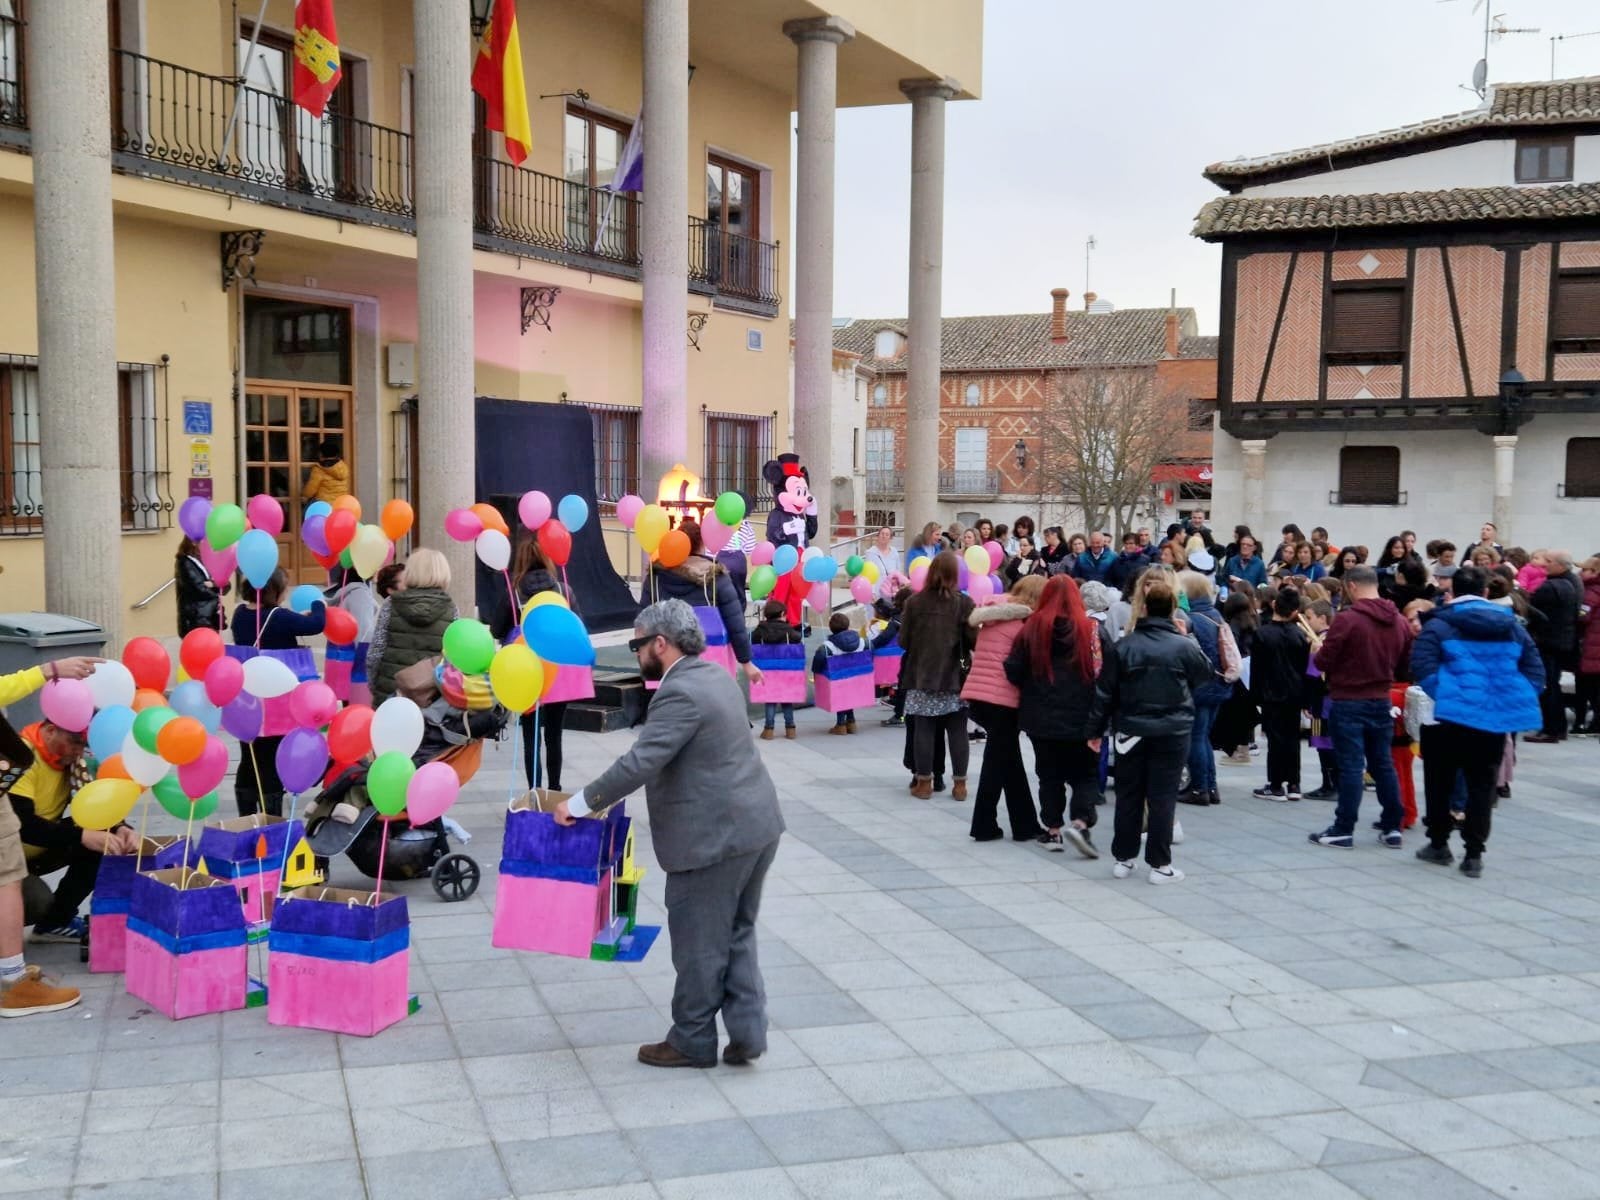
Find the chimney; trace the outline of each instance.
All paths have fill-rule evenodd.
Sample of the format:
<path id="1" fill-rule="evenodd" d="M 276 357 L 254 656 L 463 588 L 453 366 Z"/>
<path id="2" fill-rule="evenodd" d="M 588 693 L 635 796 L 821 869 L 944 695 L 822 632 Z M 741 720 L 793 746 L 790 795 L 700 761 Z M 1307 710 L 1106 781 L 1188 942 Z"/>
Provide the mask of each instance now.
<path id="1" fill-rule="evenodd" d="M 1170 308 L 1165 317 L 1165 358 L 1172 359 L 1179 357 L 1180 345 L 1180 321 L 1178 313 Z"/>
<path id="2" fill-rule="evenodd" d="M 1050 338 L 1053 343 L 1062 344 L 1068 342 L 1066 315 L 1069 292 L 1066 288 L 1058 288 L 1051 290 L 1052 306 L 1050 326 Z"/>
<path id="3" fill-rule="evenodd" d="M 1098 297 L 1096 293 L 1091 291 L 1084 292 L 1084 311 L 1087 312 L 1093 311 L 1093 306 Z"/>

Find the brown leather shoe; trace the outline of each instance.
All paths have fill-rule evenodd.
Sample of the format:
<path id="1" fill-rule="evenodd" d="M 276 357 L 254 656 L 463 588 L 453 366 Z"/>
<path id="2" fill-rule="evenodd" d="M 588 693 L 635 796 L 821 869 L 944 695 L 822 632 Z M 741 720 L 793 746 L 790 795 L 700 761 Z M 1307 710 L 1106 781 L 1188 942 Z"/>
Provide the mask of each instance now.
<path id="1" fill-rule="evenodd" d="M 951 797 L 952 801 L 965 801 L 968 797 L 968 792 L 966 778 L 956 778 L 953 782 Z"/>
<path id="2" fill-rule="evenodd" d="M 933 793 L 931 776 L 918 775 L 915 780 L 911 789 L 911 797 L 921 799 L 930 799 Z"/>
<path id="3" fill-rule="evenodd" d="M 56 986 L 44 977 L 38 965 L 26 966 L 22 978 L 0 990 L 0 1018 L 10 1018 L 59 1011 L 75 1006 L 81 1001 L 80 993 L 75 989 Z"/>
<path id="4" fill-rule="evenodd" d="M 663 1068 L 695 1068 L 700 1069 L 711 1068 L 717 1066 L 715 1057 L 707 1061 L 694 1060 L 684 1055 L 668 1042 L 664 1041 L 659 1043 L 644 1045 L 639 1048 L 637 1060 L 646 1065 Z"/>
<path id="5" fill-rule="evenodd" d="M 748 1065 L 761 1057 L 761 1052 L 751 1052 L 738 1043 L 730 1042 L 724 1049 L 722 1057 L 724 1063 L 731 1066 L 743 1066 Z"/>
<path id="6" fill-rule="evenodd" d="M 785 738 L 788 740 L 795 740 L 797 737 L 797 728 L 794 726 L 788 726 L 785 730 Z"/>

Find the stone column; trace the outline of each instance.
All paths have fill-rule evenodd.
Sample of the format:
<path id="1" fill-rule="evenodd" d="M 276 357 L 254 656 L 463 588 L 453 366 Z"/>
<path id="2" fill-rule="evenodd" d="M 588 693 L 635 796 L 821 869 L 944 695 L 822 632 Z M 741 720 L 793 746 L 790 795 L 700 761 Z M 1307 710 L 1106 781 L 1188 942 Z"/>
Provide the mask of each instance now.
<path id="1" fill-rule="evenodd" d="M 475 500 L 475 385 L 473 240 L 472 95 L 469 86 L 472 50 L 468 6 L 452 0 L 414 0 L 415 74 L 415 169 L 417 241 L 419 490 L 421 505 L 415 542 L 442 550 L 450 560 L 453 596 L 463 615 L 473 612 L 475 557 L 471 543 L 459 543 L 443 535 L 445 513 Z"/>
<path id="2" fill-rule="evenodd" d="M 1496 527 L 1501 544 L 1509 546 L 1512 542 L 1512 526 L 1515 453 L 1518 442 L 1518 435 L 1498 435 L 1493 437 L 1494 459 L 1493 521 Z"/>
<path id="3" fill-rule="evenodd" d="M 96 622 L 106 631 L 108 654 L 120 651 L 122 611 L 119 420 L 115 317 L 106 5 L 48 4 L 30 5 L 27 44 L 34 189 L 42 495 L 44 510 L 45 605 L 50 610 Z"/>
<path id="4" fill-rule="evenodd" d="M 851 464 L 833 461 L 831 380 L 834 253 L 835 117 L 838 46 L 855 35 L 852 26 L 838 17 L 788 21 L 782 29 L 798 46 L 797 114 L 798 133 L 795 253 L 794 443 L 801 462 L 808 467 L 819 516 L 819 539 L 825 547 L 832 542 L 832 478 L 852 475 Z"/>
<path id="5" fill-rule="evenodd" d="M 900 87 L 912 103 L 912 131 L 907 349 L 907 392 L 904 526 L 911 531 L 936 518 L 938 499 L 940 394 L 941 384 L 941 293 L 942 285 L 945 103 L 959 91 L 959 85 L 948 79 L 903 80 Z"/>
<path id="6" fill-rule="evenodd" d="M 1240 444 L 1244 456 L 1243 473 L 1243 511 L 1240 520 L 1259 537 L 1263 534 L 1266 521 L 1265 497 L 1266 467 L 1265 461 L 1267 441 L 1263 439 L 1242 440 Z"/>
<path id="7" fill-rule="evenodd" d="M 661 478 L 678 463 L 689 465 L 687 384 L 688 234 L 688 0 L 644 0 L 643 46 L 644 198 L 642 207 L 643 345 L 641 436 L 642 449 L 641 490 L 646 501 L 655 501 Z"/>

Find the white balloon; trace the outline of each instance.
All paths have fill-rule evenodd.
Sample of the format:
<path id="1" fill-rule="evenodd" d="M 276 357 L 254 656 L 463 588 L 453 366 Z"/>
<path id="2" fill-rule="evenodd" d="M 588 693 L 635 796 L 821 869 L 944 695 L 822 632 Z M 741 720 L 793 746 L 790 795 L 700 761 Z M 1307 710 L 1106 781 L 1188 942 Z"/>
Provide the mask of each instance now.
<path id="1" fill-rule="evenodd" d="M 144 750 L 130 732 L 125 738 L 120 751 L 124 767 L 130 778 L 144 787 L 150 787 L 166 777 L 172 766 L 158 755 Z"/>
<path id="2" fill-rule="evenodd" d="M 136 685 L 130 670 L 120 662 L 110 659 L 97 665 L 85 681 L 97 710 L 113 706 L 131 706 L 136 692 Z"/>
<path id="3" fill-rule="evenodd" d="M 423 716 L 417 705 L 408 698 L 396 696 L 383 702 L 375 712 L 370 728 L 371 743 L 375 754 L 397 751 L 408 757 L 414 754 L 420 745 L 424 731 Z"/>
<path id="4" fill-rule="evenodd" d="M 478 536 L 475 542 L 477 556 L 490 570 L 503 571 L 509 566 L 511 552 L 510 542 L 506 535 L 497 530 L 487 529 Z"/>
<path id="5" fill-rule="evenodd" d="M 801 561 L 803 562 L 819 556 L 824 552 L 817 546 L 813 545 L 808 547 L 801 553 Z"/>
<path id="6" fill-rule="evenodd" d="M 243 690 L 262 699 L 270 699 L 288 694 L 298 686 L 299 681 L 292 670 L 280 660 L 264 655 L 259 655 L 245 662 L 243 672 Z"/>

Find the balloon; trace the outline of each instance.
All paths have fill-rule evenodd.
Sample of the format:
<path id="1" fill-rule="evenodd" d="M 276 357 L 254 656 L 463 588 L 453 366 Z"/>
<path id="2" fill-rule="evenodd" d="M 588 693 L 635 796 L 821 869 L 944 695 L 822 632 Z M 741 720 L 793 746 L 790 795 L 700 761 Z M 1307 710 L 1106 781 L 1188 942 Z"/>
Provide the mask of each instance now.
<path id="1" fill-rule="evenodd" d="M 287 791 L 295 793 L 304 792 L 317 784 L 326 768 L 329 760 L 328 746 L 321 732 L 315 729 L 299 728 L 290 731 L 282 738 L 275 755 L 275 763 L 280 780 Z"/>
<path id="2" fill-rule="evenodd" d="M 227 503 L 213 506 L 207 516 L 205 528 L 206 540 L 215 551 L 225 550 L 239 541 L 246 529 L 244 511 L 234 504 Z"/>
<path id="3" fill-rule="evenodd" d="M 221 709 L 210 701 L 203 683 L 196 680 L 189 680 L 180 684 L 173 690 L 169 705 L 178 715 L 196 718 L 208 732 L 213 733 L 220 727 Z"/>
<path id="4" fill-rule="evenodd" d="M 753 600 L 764 600 L 771 592 L 776 585 L 777 579 L 777 574 L 771 565 L 759 565 L 754 567 L 750 573 L 748 581 L 749 594 Z"/>
<path id="5" fill-rule="evenodd" d="M 350 548 L 347 546 L 340 553 L 337 558 L 338 565 L 344 570 L 348 571 L 354 569 Z"/>
<path id="6" fill-rule="evenodd" d="M 330 554 L 339 554 L 349 547 L 357 532 L 358 524 L 356 516 L 346 510 L 336 510 L 325 519 L 323 527 L 323 535 Z"/>
<path id="7" fill-rule="evenodd" d="M 761 542 L 756 544 L 749 556 L 750 565 L 755 566 L 772 564 L 774 560 L 774 552 L 776 548 L 771 542 Z"/>
<path id="8" fill-rule="evenodd" d="M 121 757 L 120 753 L 114 753 L 101 761 L 96 774 L 95 778 L 112 778 L 131 779 Z"/>
<path id="9" fill-rule="evenodd" d="M 489 677 L 491 688 L 497 700 L 509 710 L 519 713 L 529 711 L 539 700 L 544 684 L 544 670 L 539 658 L 521 641 L 502 646 L 495 654 L 489 669 Z"/>
<path id="10" fill-rule="evenodd" d="M 645 506 L 644 501 L 636 495 L 626 494 L 618 500 L 615 507 L 618 520 L 627 529 L 634 529 L 636 520 L 639 514 Z"/>
<path id="11" fill-rule="evenodd" d="M 177 766 L 187 765 L 198 759 L 206 747 L 207 733 L 205 726 L 196 718 L 188 716 L 177 716 L 162 727 L 157 736 L 157 753 L 167 762 Z"/>
<path id="12" fill-rule="evenodd" d="M 291 716 L 301 726 L 318 728 L 328 723 L 339 710 L 339 702 L 332 689 L 325 683 L 319 680 L 309 680 L 301 683 L 290 695 L 289 701 Z"/>
<path id="13" fill-rule="evenodd" d="M 827 582 L 833 579 L 837 573 L 838 569 L 837 563 L 829 556 L 820 554 L 803 563 L 803 578 L 809 582 L 816 583 Z"/>
<path id="14" fill-rule="evenodd" d="M 135 693 L 132 705 L 133 710 L 137 715 L 151 709 L 167 707 L 167 700 L 163 693 L 155 689 L 140 688 Z"/>
<path id="15" fill-rule="evenodd" d="M 303 521 L 319 517 L 325 518 L 333 512 L 333 506 L 325 501 L 317 500 L 308 505 L 303 516 Z"/>
<path id="16" fill-rule="evenodd" d="M 774 569 L 778 575 L 785 575 L 793 571 L 799 562 L 799 552 L 794 546 L 786 544 L 776 547 L 771 561 Z"/>
<path id="17" fill-rule="evenodd" d="M 984 543 L 983 547 L 988 558 L 988 572 L 992 573 L 998 571 L 1005 558 L 1004 550 L 998 542 L 991 540 Z"/>
<path id="18" fill-rule="evenodd" d="M 108 830 L 122 822 L 132 810 L 142 792 L 139 784 L 131 780 L 110 778 L 91 781 L 76 792 L 71 800 L 71 816 L 76 824 L 87 830 Z"/>
<path id="19" fill-rule="evenodd" d="M 655 553 L 661 540 L 670 528 L 670 523 L 667 513 L 659 505 L 649 504 L 643 507 L 637 515 L 633 527 L 641 549 L 647 554 Z"/>
<path id="20" fill-rule="evenodd" d="M 962 556 L 969 570 L 986 576 L 992 571 L 988 552 L 980 546 L 967 547 Z"/>
<path id="21" fill-rule="evenodd" d="M 135 743 L 142 749 L 151 754 L 158 754 L 158 740 L 161 730 L 170 722 L 178 719 L 178 714 L 171 708 L 164 706 L 154 707 L 139 712 L 134 721 L 131 732 Z"/>
<path id="22" fill-rule="evenodd" d="M 421 742 L 424 730 L 421 711 L 414 702 L 404 697 L 394 696 L 383 702 L 375 712 L 370 728 L 370 737 L 373 751 L 380 755 L 391 752 L 398 753 L 407 758 L 415 753 Z"/>
<path id="23" fill-rule="evenodd" d="M 278 659 L 265 655 L 259 655 L 244 662 L 243 675 L 243 691 L 262 699 L 270 699 L 290 693 L 298 686 L 299 680 L 288 666 Z"/>
<path id="24" fill-rule="evenodd" d="M 243 686 L 244 680 L 243 664 L 238 660 L 225 656 L 216 660 L 208 667 L 204 677 L 204 684 L 207 698 L 211 703 L 220 707 L 228 704 L 238 696 Z"/>
<path id="25" fill-rule="evenodd" d="M 321 589 L 311 584 L 303 584 L 296 586 L 289 594 L 289 607 L 292 612 L 301 614 L 308 613 L 313 605 L 319 602 L 323 602 L 325 598 Z"/>
<path id="26" fill-rule="evenodd" d="M 122 654 L 122 662 L 131 674 L 136 687 L 164 691 L 171 673 L 170 657 L 160 641 L 149 637 L 136 637 L 128 642 Z"/>
<path id="27" fill-rule="evenodd" d="M 987 603 L 994 595 L 993 585 L 990 576 L 975 574 L 971 577 L 968 587 L 968 593 L 973 601 L 979 605 Z"/>
<path id="28" fill-rule="evenodd" d="M 149 790 L 161 808 L 176 819 L 183 820 L 188 818 L 191 801 L 188 795 L 177 778 L 168 777 L 156 782 Z"/>
<path id="29" fill-rule="evenodd" d="M 362 512 L 362 507 L 358 499 L 353 494 L 346 494 L 336 498 L 332 503 L 333 512 L 349 512 L 358 523 Z"/>
<path id="30" fill-rule="evenodd" d="M 546 522 L 539 534 L 540 546 L 552 563 L 558 567 L 567 565 L 570 560 L 572 549 L 572 535 L 561 521 L 553 519 Z"/>
<path id="31" fill-rule="evenodd" d="M 324 631 L 327 642 L 331 645 L 339 646 L 348 645 L 356 641 L 359 630 L 357 619 L 342 608 L 328 607 L 325 611 L 325 627 Z"/>
<path id="32" fill-rule="evenodd" d="M 845 567 L 848 577 L 854 579 L 862 574 L 866 565 L 865 559 L 858 555 L 851 555 L 846 562 Z"/>
<path id="33" fill-rule="evenodd" d="M 531 610 L 523 624 L 523 634 L 529 648 L 542 659 L 549 663 L 582 666 L 592 665 L 595 660 L 595 653 L 586 630 L 579 618 L 568 609 L 553 605 L 547 605 Z"/>
<path id="34" fill-rule="evenodd" d="M 226 745 L 217 736 L 209 736 L 200 754 L 193 762 L 178 767 L 177 778 L 185 795 L 191 798 L 197 798 L 215 789 L 226 776 L 228 767 L 228 753 Z"/>
<path id="35" fill-rule="evenodd" d="M 409 533 L 414 523 L 414 512 L 411 505 L 405 500 L 396 498 L 387 502 L 381 511 L 379 524 L 385 536 L 393 541 L 398 541 Z"/>
<path id="36" fill-rule="evenodd" d="M 850 593 L 857 602 L 864 605 L 872 602 L 872 584 L 860 575 L 850 581 Z"/>
<path id="37" fill-rule="evenodd" d="M 41 695 L 40 703 L 44 718 L 64 730 L 75 733 L 87 731 L 95 714 L 93 694 L 82 681 L 70 679 L 56 679 L 46 683 Z"/>
<path id="38" fill-rule="evenodd" d="M 372 750 L 371 729 L 374 718 L 373 709 L 367 705 L 355 704 L 338 711 L 330 723 L 327 737 L 330 753 L 335 762 L 353 763 L 366 756 Z"/>
<path id="39" fill-rule="evenodd" d="M 271 578 L 279 563 L 279 553 L 278 544 L 272 536 L 264 531 L 252 529 L 240 538 L 237 545 L 237 556 L 239 569 L 246 579 L 256 588 L 263 588 Z"/>
<path id="40" fill-rule="evenodd" d="M 281 506 L 276 499 L 267 494 L 259 494 L 248 499 L 245 511 L 251 526 L 275 538 L 282 533 L 284 526 L 284 514 Z"/>
<path id="41" fill-rule="evenodd" d="M 206 537 L 206 522 L 212 507 L 212 501 L 203 497 L 191 496 L 179 507 L 178 520 L 181 529 L 186 537 L 198 543 Z"/>
<path id="42" fill-rule="evenodd" d="M 186 816 L 187 821 L 203 821 L 212 815 L 218 806 L 219 799 L 217 791 L 213 790 L 193 800 Z"/>
<path id="43" fill-rule="evenodd" d="M 587 502 L 581 497 L 575 494 L 568 494 L 562 498 L 558 505 L 557 514 L 563 526 L 570 532 L 574 532 L 582 528 L 589 518 L 589 508 Z"/>
<path id="44" fill-rule="evenodd" d="M 814 584 L 807 598 L 807 602 L 814 611 L 820 614 L 827 614 L 831 608 L 831 586 L 825 582 L 819 582 Z"/>
<path id="45" fill-rule="evenodd" d="M 672 530 L 662 537 L 655 552 L 661 566 L 667 568 L 677 567 L 687 560 L 691 552 L 691 541 L 682 530 Z"/>
<path id="46" fill-rule="evenodd" d="M 464 674 L 480 674 L 487 670 L 495 654 L 495 641 L 487 625 L 472 618 L 458 618 L 447 627 L 444 634 L 442 648 L 444 658 Z"/>
<path id="47" fill-rule="evenodd" d="M 909 585 L 913 592 L 921 592 L 928 572 L 928 559 L 919 557 L 911 566 L 909 572 Z"/>
<path id="48" fill-rule="evenodd" d="M 958 590 L 966 591 L 969 585 L 972 572 L 970 568 L 964 559 L 958 558 L 958 571 L 957 582 Z"/>
<path id="49" fill-rule="evenodd" d="M 307 548 L 317 555 L 327 555 L 329 551 L 325 530 L 326 518 L 322 516 L 304 518 L 301 528 L 301 538 Z"/>
<path id="50" fill-rule="evenodd" d="M 134 734 L 130 732 L 119 752 L 124 767 L 131 779 L 145 787 L 149 787 L 167 775 L 171 769 L 170 764 L 158 754 L 144 749 L 138 743 Z"/>
<path id="51" fill-rule="evenodd" d="M 210 664 L 225 654 L 224 644 L 220 635 L 215 629 L 198 628 L 190 631 L 182 640 L 179 651 L 180 663 L 192 680 L 203 679 Z"/>
<path id="52" fill-rule="evenodd" d="M 228 585 L 237 567 L 236 551 L 233 546 L 221 551 L 214 550 L 208 542 L 200 544 L 200 560 L 214 583 L 220 588 Z"/>
<path id="53" fill-rule="evenodd" d="M 234 699 L 223 707 L 222 728 L 242 743 L 252 742 L 259 736 L 264 716 L 263 704 L 260 698 L 248 692 L 241 690 Z"/>
<path id="54" fill-rule="evenodd" d="M 496 507 L 488 503 L 479 501 L 470 506 L 471 511 L 479 517 L 485 530 L 492 529 L 509 536 L 511 529 Z"/>
<path id="55" fill-rule="evenodd" d="M 393 547 L 380 528 L 373 525 L 361 525 L 350 546 L 352 562 L 361 579 L 370 579 L 385 563 Z"/>
<path id="56" fill-rule="evenodd" d="M 468 509 L 455 509 L 447 513 L 444 524 L 446 534 L 456 541 L 472 541 L 483 532 L 484 526 L 477 514 Z"/>
<path id="57" fill-rule="evenodd" d="M 369 769 L 366 781 L 367 792 L 375 808 L 384 816 L 396 816 L 404 810 L 406 802 L 406 791 L 417 769 L 408 756 L 397 751 L 389 751 L 379 755 Z"/>
<path id="58" fill-rule="evenodd" d="M 552 506 L 549 498 L 543 491 L 531 490 L 522 495 L 518 504 L 519 517 L 525 527 L 532 531 L 537 531 L 549 520 L 552 513 Z M 619 517 L 622 507 L 619 502 Z"/>
<path id="59" fill-rule="evenodd" d="M 459 777 L 449 764 L 435 761 L 416 769 L 406 786 L 405 799 L 407 819 L 415 826 L 441 817 L 456 800 L 461 786 Z"/>
<path id="60" fill-rule="evenodd" d="M 880 582 L 881 572 L 877 564 L 869 560 L 864 562 L 861 572 L 861 575 L 866 578 L 873 584 Z"/>
<path id="61" fill-rule="evenodd" d="M 721 523 L 731 528 L 736 528 L 743 520 L 746 514 L 747 508 L 744 498 L 736 491 L 725 491 L 717 497 L 714 508 L 715 515 Z"/>
<path id="62" fill-rule="evenodd" d="M 991 582 L 992 590 L 992 594 L 997 597 L 1003 595 L 1006 590 L 1003 582 L 998 574 L 991 574 L 989 578 Z"/>
<path id="63" fill-rule="evenodd" d="M 707 551 L 713 554 L 719 553 L 729 543 L 735 531 L 723 523 L 712 512 L 706 514 L 701 523 L 702 544 Z"/>
<path id="64" fill-rule="evenodd" d="M 570 604 L 565 597 L 555 590 L 545 590 L 534 594 L 523 607 L 521 613 L 521 619 L 526 619 L 527 614 L 532 610 L 547 604 L 551 604 L 570 609 Z"/>
<path id="65" fill-rule="evenodd" d="M 475 541 L 476 555 L 484 565 L 495 571 L 504 571 L 509 567 L 511 548 L 508 537 L 496 530 L 486 529 Z"/>
<path id="66" fill-rule="evenodd" d="M 88 746 L 93 756 L 103 762 L 120 751 L 121 746 L 131 730 L 136 715 L 130 707 L 123 705 L 114 705 L 103 708 L 95 715 L 88 728 Z"/>

